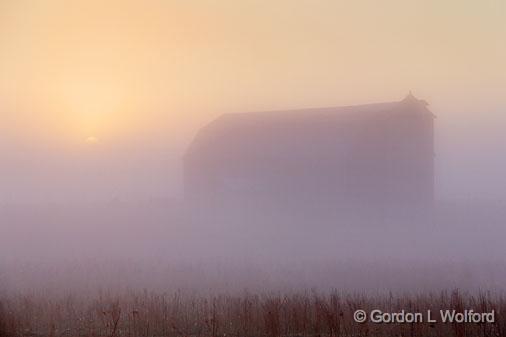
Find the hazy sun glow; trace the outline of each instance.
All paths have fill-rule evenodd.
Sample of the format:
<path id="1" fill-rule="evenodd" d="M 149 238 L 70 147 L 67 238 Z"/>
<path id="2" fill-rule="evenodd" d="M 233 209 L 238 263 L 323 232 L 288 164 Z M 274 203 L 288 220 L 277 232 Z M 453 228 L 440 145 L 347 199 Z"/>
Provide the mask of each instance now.
<path id="1" fill-rule="evenodd" d="M 55 100 L 61 102 L 61 110 L 60 117 L 71 131 L 81 135 L 96 135 L 96 134 L 113 132 L 115 126 L 121 122 L 121 113 L 124 108 L 124 99 L 120 83 L 116 83 L 112 81 L 108 82 L 99 77 L 95 78 L 87 78 L 79 75 L 79 77 L 67 79 L 55 88 Z M 96 143 L 97 138 L 88 136 L 87 143 L 91 142 Z"/>
<path id="2" fill-rule="evenodd" d="M 86 139 L 85 141 L 87 144 L 94 145 L 99 143 L 99 139 L 98 138 L 94 136 L 91 136 L 87 138 Z"/>
<path id="3" fill-rule="evenodd" d="M 32 135 L 58 135 L 62 142 L 68 142 L 69 135 L 80 141 L 93 134 L 121 141 L 141 129 L 148 134 L 165 123 L 165 134 L 179 132 L 183 123 L 195 119 L 195 126 L 203 124 L 225 110 L 254 110 L 362 103 L 398 99 L 410 89 L 433 104 L 459 104 L 466 107 L 480 98 L 486 102 L 497 102 L 502 96 L 504 80 L 504 2 L 491 0 L 484 5 L 478 2 L 440 1 L 407 2 L 400 0 L 352 2 L 321 1 L 317 2 L 280 0 L 271 5 L 261 1 L 146 1 L 132 0 L 103 2 L 96 0 L 73 2 L 50 0 L 36 3 L 21 0 L 1 2 L 0 9 L 0 99 L 3 114 L 8 100 L 14 107 L 14 120 L 37 125 Z M 27 118 L 19 117 L 19 98 L 23 98 Z M 465 103 L 468 91 L 474 95 Z"/>

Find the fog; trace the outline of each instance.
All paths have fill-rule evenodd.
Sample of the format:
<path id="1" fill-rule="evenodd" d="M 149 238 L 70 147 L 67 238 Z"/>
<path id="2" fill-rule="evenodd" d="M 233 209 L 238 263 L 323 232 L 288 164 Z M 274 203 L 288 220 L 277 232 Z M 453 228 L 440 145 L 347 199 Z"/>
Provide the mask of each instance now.
<path id="1" fill-rule="evenodd" d="M 164 204 L 119 204 L 76 206 L 13 206 L 2 209 L 2 252 L 2 287 L 11 292 L 50 291 L 85 291 L 139 289 L 166 291 L 185 289 L 197 291 L 287 290 L 316 288 L 323 291 L 334 289 L 371 292 L 378 291 L 435 291 L 449 288 L 502 290 L 506 271 L 504 265 L 503 225 L 504 205 L 476 205 L 470 204 L 446 205 L 449 216 L 440 215 L 437 223 L 414 222 L 407 219 L 402 223 L 372 223 L 353 226 L 336 221 L 324 225 L 315 219 L 287 219 L 287 223 L 273 222 L 260 224 L 259 219 L 229 223 L 206 222 L 204 226 L 189 223 L 178 211 L 176 203 Z"/>
<path id="2" fill-rule="evenodd" d="M 182 158 L 193 137 L 200 127 L 205 125 L 222 113 L 214 112 L 210 116 L 191 126 L 184 126 L 177 132 L 166 131 L 165 135 L 138 135 L 122 144 L 103 144 L 89 145 L 83 144 L 70 148 L 49 143 L 9 136 L 9 128 L 0 136 L 2 157 L 0 162 L 2 166 L 0 204 L 51 203 L 60 203 L 64 202 L 85 203 L 117 201 L 142 202 L 154 199 L 182 198 Z M 430 108 L 438 116 L 435 124 L 436 142 L 437 198 L 441 200 L 471 199 L 500 201 L 506 199 L 505 180 L 503 173 L 506 165 L 504 144 L 506 140 L 503 131 L 505 126 L 504 111 L 506 107 L 500 103 L 479 105 L 475 102 L 470 102 L 471 107 L 463 107 L 461 102 L 454 102 L 453 106 L 448 104 Z M 333 105 L 325 102 L 318 106 Z M 402 95 L 391 100 L 401 99 Z M 286 104 L 290 109 L 294 105 Z M 15 114 L 11 111 L 3 114 Z"/>
<path id="3" fill-rule="evenodd" d="M 505 276 L 506 136 L 504 4 L 492 1 L 484 5 L 448 1 L 413 4 L 395 0 L 379 5 L 370 0 L 367 5 L 320 1 L 280 1 L 272 5 L 262 1 L 182 2 L 92 1 L 69 5 L 57 0 L 32 5 L 25 1 L 0 1 L 0 166 L 0 293 L 89 292 L 132 289 L 217 291 L 318 289 L 325 292 L 334 288 L 360 292 L 395 291 L 420 292 L 454 288 L 503 291 Z M 184 157 L 199 131 L 224 113 L 301 109 L 401 101 L 410 90 L 434 113 L 435 206 L 422 215 L 408 211 L 368 215 L 370 205 L 362 203 L 344 215 L 336 211 L 323 214 L 297 206 L 287 211 L 274 202 L 267 211 L 244 202 L 241 208 L 200 209 L 184 195 Z"/>
<path id="4" fill-rule="evenodd" d="M 460 133 L 444 117 L 436 119 L 436 206 L 426 219 L 408 214 L 398 218 L 369 218 L 361 220 L 340 217 L 328 218 L 312 214 L 262 213 L 251 208 L 245 213 L 232 209 L 219 213 L 200 213 L 189 205 L 182 192 L 182 159 L 185 147 L 169 143 L 156 149 L 139 146 L 130 151 L 123 149 L 86 148 L 78 155 L 31 148 L 22 153 L 4 145 L 2 161 L 2 202 L 0 208 L 0 255 L 2 288 L 7 292 L 50 291 L 94 292 L 103 289 L 129 289 L 221 291 L 319 289 L 323 291 L 333 289 L 373 292 L 382 291 L 431 291 L 450 288 L 502 290 L 506 269 L 504 258 L 505 216 L 503 138 L 492 131 L 501 128 L 490 117 L 475 130 L 463 131 L 469 126 L 455 121 Z M 490 135 L 477 138 L 475 133 L 485 133 L 485 127 L 491 130 Z M 357 215 L 365 209 L 356 209 Z"/>

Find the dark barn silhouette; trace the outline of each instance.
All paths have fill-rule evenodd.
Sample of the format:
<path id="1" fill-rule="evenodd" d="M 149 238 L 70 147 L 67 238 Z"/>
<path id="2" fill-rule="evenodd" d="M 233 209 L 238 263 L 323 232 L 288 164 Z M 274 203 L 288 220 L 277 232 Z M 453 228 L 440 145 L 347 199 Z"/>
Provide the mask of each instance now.
<path id="1" fill-rule="evenodd" d="M 185 198 L 192 205 L 208 206 L 225 205 L 250 208 L 259 206 L 300 210 L 319 209 L 346 210 L 395 209 L 431 206 L 434 198 L 434 115 L 428 110 L 426 101 L 417 99 L 410 93 L 404 100 L 397 102 L 338 107 L 230 114 L 223 115 L 200 130 L 186 153 L 184 160 Z"/>

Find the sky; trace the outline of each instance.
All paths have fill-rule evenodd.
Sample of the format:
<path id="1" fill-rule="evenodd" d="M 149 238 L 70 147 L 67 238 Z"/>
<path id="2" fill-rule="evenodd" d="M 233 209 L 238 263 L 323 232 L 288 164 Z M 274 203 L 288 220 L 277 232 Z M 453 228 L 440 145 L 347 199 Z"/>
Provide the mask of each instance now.
<path id="1" fill-rule="evenodd" d="M 190 0 L 181 1 L 141 0 L 80 1 L 46 0 L 0 0 L 0 185 L 0 202 L 96 201 L 117 199 L 140 200 L 177 196 L 181 189 L 181 157 L 198 128 L 224 112 L 344 105 L 400 100 L 411 90 L 418 97 L 427 100 L 437 117 L 436 144 L 439 195 L 443 198 L 477 198 L 506 200 L 505 160 L 506 92 L 506 4 L 503 0 L 347 1 L 323 0 L 232 1 Z"/>

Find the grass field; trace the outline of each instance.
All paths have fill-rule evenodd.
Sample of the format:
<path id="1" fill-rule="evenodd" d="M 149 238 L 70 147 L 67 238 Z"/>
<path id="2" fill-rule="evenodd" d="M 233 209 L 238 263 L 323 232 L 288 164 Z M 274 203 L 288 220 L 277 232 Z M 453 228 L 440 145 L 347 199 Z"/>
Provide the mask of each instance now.
<path id="1" fill-rule="evenodd" d="M 69 295 L 57 298 L 47 298 L 42 293 L 2 298 L 0 328 L 1 336 L 137 336 L 200 336 L 204 337 L 231 336 L 243 337 L 252 336 L 424 336 L 458 337 L 501 336 L 506 335 L 506 319 L 501 315 L 506 309 L 506 302 L 504 298 L 487 294 L 463 294 L 457 291 L 436 294 L 395 296 L 391 295 L 378 296 L 348 295 L 337 292 L 319 294 L 313 291 L 284 294 L 256 294 L 245 292 L 241 295 L 201 295 L 181 292 L 167 293 L 152 293 L 141 291 L 121 295 L 99 294 L 94 298 Z M 404 310 L 408 312 L 423 312 L 428 310 L 453 309 L 459 311 L 467 309 L 483 312 L 495 310 L 497 321 L 491 324 L 455 324 L 441 323 L 395 324 L 355 323 L 352 315 L 358 308 L 367 311 L 379 309 L 389 313 Z"/>

